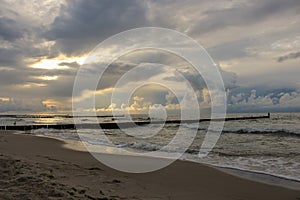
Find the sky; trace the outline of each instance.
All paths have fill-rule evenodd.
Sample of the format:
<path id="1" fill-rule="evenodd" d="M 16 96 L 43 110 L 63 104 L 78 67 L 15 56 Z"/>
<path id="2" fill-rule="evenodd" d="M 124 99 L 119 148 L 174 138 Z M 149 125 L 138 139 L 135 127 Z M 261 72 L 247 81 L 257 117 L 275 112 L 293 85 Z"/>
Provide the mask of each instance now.
<path id="1" fill-rule="evenodd" d="M 127 109 L 139 111 L 152 107 L 156 109 L 160 105 L 171 110 L 179 109 L 179 103 L 183 100 L 163 85 L 168 83 L 174 85 L 183 93 L 188 83 L 193 88 L 198 99 L 200 107 L 209 108 L 209 92 L 202 79 L 185 60 L 169 53 L 156 50 L 141 50 L 121 57 L 109 66 L 94 92 L 84 88 L 74 96 L 73 91 L 74 82 L 78 69 L 84 66 L 85 60 L 93 49 L 100 43 L 111 36 L 130 29 L 144 27 L 161 27 L 178 31 L 192 38 L 204 47 L 213 60 L 222 75 L 227 96 L 227 108 L 229 112 L 285 112 L 300 111 L 300 0 L 214 0 L 210 1 L 194 0 L 151 0 L 147 1 L 137 0 L 32 0 L 0 0 L 0 112 L 67 112 L 72 110 L 72 102 L 81 103 L 83 111 L 96 110 L 100 112 Z M 153 84 L 139 88 L 128 102 L 111 103 L 111 93 L 117 89 L 125 93 L 133 83 L 139 84 L 142 79 L 154 82 L 164 80 L 163 84 Z M 117 81 L 129 70 L 131 79 L 127 82 L 116 87 Z M 95 93 L 95 108 L 89 108 L 85 103 L 90 101 Z M 189 82 L 184 84 L 174 71 L 178 72 Z M 109 57 L 111 52 L 108 47 L 102 54 Z M 91 70 L 91 76 L 95 73 Z"/>

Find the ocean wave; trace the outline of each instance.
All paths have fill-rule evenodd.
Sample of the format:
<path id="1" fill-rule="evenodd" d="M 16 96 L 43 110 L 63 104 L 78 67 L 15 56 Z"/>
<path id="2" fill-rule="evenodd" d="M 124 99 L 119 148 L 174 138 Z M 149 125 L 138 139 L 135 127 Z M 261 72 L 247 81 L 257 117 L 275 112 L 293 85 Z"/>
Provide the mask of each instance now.
<path id="1" fill-rule="evenodd" d="M 140 150 L 149 151 L 155 151 L 160 150 L 161 146 L 160 146 L 156 144 L 149 143 L 143 142 L 132 142 L 134 143 L 124 144 L 118 145 L 119 148 L 124 148 L 124 147 L 136 149 Z"/>
<path id="2" fill-rule="evenodd" d="M 263 130 L 263 129 L 242 128 L 240 129 L 236 129 L 238 130 L 232 129 L 223 129 L 222 133 L 230 133 L 247 134 L 284 134 L 295 135 L 299 135 L 300 137 L 300 131 L 295 130 L 281 129 L 277 129 L 271 130 L 273 129 L 267 129 Z"/>
<path id="3" fill-rule="evenodd" d="M 201 163 L 220 168 L 232 170 L 239 170 L 237 171 L 252 173 L 264 175 L 271 176 L 273 177 L 282 179 L 296 182 L 300 183 L 300 176 L 299 178 L 291 176 L 292 175 L 285 175 L 278 173 L 278 174 L 274 172 L 268 172 L 261 170 L 255 170 L 251 169 L 241 166 L 236 166 L 220 164 L 214 164 L 202 162 L 198 162 L 194 160 L 185 159 L 191 162 Z"/>
<path id="4" fill-rule="evenodd" d="M 224 127 L 222 131 L 222 133 L 227 133 L 246 134 L 283 134 L 296 135 L 300 136 L 300 130 L 294 130 L 282 128 L 273 128 L 275 129 L 269 128 L 248 128 L 230 127 Z M 192 124 L 183 124 L 183 125 L 185 128 L 203 130 L 208 130 L 207 126 L 204 126 Z M 209 129 L 212 131 L 213 131 L 213 129 Z"/>
<path id="5" fill-rule="evenodd" d="M 40 129 L 31 130 L 31 134 L 36 135 L 41 135 L 51 137 L 64 139 L 75 140 L 80 140 L 80 139 L 77 133 L 72 131 L 65 131 L 63 130 L 51 129 L 42 128 Z"/>
<path id="6" fill-rule="evenodd" d="M 193 155 L 186 154 L 180 159 L 182 160 L 199 163 L 205 164 L 223 169 L 236 170 L 243 172 L 255 173 L 256 174 L 266 175 L 282 179 L 299 182 L 300 184 L 300 175 L 298 169 L 299 164 L 296 160 L 292 161 L 285 157 L 276 157 L 275 161 L 273 157 L 264 156 L 258 157 L 241 157 L 237 156 L 232 158 L 225 156 L 215 155 L 209 154 L 211 155 L 204 158 L 199 159 Z M 272 164 L 269 164 L 271 160 Z M 254 176 L 248 176 L 253 177 Z"/>

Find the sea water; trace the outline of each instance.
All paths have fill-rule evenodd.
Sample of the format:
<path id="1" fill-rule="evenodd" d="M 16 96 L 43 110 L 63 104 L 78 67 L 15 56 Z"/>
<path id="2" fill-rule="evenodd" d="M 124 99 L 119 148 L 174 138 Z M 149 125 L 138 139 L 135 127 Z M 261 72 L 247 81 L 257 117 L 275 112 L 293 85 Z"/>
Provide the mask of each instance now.
<path id="1" fill-rule="evenodd" d="M 300 181 L 300 113 L 272 113 L 270 119 L 243 120 L 233 121 L 226 121 L 221 135 L 218 141 L 210 153 L 206 157 L 200 158 L 198 154 L 206 134 L 209 122 L 202 122 L 198 124 L 181 124 L 181 130 L 187 133 L 196 131 L 197 134 L 192 143 L 186 150 L 181 159 L 218 166 L 245 170 L 259 172 L 263 173 Z M 160 149 L 168 144 L 178 133 L 179 125 L 173 124 L 166 124 L 161 128 L 160 125 L 151 124 L 141 127 L 144 129 L 136 128 L 129 128 L 126 132 L 132 133 L 129 135 L 118 129 L 104 130 L 105 134 L 110 142 L 99 137 L 99 130 L 95 129 L 63 130 L 46 129 L 32 130 L 31 133 L 37 135 L 44 135 L 59 138 L 74 140 L 82 140 L 87 143 L 109 148 L 114 147 L 140 153 L 160 150 Z M 0 116 L 0 125 L 12 125 L 16 122 L 17 125 L 39 124 L 64 124 L 73 123 L 73 119 L 60 116 L 47 118 L 14 117 Z M 113 122 L 111 117 L 96 118 L 92 117 L 79 118 L 81 123 Z M 228 114 L 227 117 L 246 116 L 256 116 L 260 114 L 246 113 L 248 114 Z M 138 115 L 133 119 L 137 121 L 148 120 L 146 116 Z M 178 149 L 174 148 L 169 151 L 182 151 L 179 144 Z M 149 132 L 153 137 L 144 137 L 144 134 Z M 120 117 L 117 121 L 125 121 L 129 119 Z M 157 128 L 162 129 L 157 133 L 152 132 Z M 173 116 L 174 120 L 179 116 Z"/>

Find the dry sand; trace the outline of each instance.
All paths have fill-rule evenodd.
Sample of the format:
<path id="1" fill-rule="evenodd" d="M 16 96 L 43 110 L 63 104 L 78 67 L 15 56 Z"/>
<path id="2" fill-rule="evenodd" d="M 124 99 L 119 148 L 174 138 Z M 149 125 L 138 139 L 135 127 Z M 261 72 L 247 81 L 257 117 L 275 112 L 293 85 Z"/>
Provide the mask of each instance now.
<path id="1" fill-rule="evenodd" d="M 268 200 L 300 200 L 300 190 L 294 190 L 265 184 L 240 178 L 220 171 L 211 167 L 191 162 L 177 161 L 168 167 L 158 171 L 144 174 L 129 174 L 116 171 L 105 166 L 96 160 L 87 152 L 71 150 L 63 147 L 64 142 L 55 139 L 19 134 L 14 134 L 10 132 L 0 132 L 0 199 L 104 199 L 146 199 L 173 199 L 190 200 L 188 199 L 205 200 L 245 200 L 249 199 L 254 200 L 259 199 Z M 122 157 L 116 156 L 117 159 Z"/>

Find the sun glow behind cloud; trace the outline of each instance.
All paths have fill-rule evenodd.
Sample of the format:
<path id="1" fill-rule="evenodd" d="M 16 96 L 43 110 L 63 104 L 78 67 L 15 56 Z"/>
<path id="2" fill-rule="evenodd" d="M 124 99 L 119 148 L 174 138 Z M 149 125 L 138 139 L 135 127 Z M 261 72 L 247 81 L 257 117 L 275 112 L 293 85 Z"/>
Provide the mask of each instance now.
<path id="1" fill-rule="evenodd" d="M 37 79 L 49 81 L 56 80 L 58 79 L 58 76 L 54 75 L 56 76 L 41 76 L 33 77 Z"/>
<path id="2" fill-rule="evenodd" d="M 69 66 L 62 64 L 65 63 L 71 63 L 75 62 L 81 65 L 85 62 L 86 57 L 67 57 L 63 55 L 53 59 L 48 59 L 46 58 L 39 61 L 29 66 L 32 68 L 39 69 L 45 69 L 49 70 L 54 69 L 58 69 L 60 70 L 67 69 L 71 68 Z"/>
<path id="3" fill-rule="evenodd" d="M 40 83 L 28 83 L 26 84 L 21 84 L 17 85 L 17 87 L 21 88 L 25 88 L 40 87 L 46 87 L 47 85 L 48 84 Z"/>
<path id="4" fill-rule="evenodd" d="M 6 102 L 10 100 L 10 98 L 2 97 L 0 97 L 0 101 L 6 101 Z"/>
<path id="5" fill-rule="evenodd" d="M 48 99 L 41 102 L 43 103 L 43 104 L 47 106 L 53 106 L 57 107 L 61 106 L 62 108 L 63 104 L 62 103 L 52 99 Z"/>

